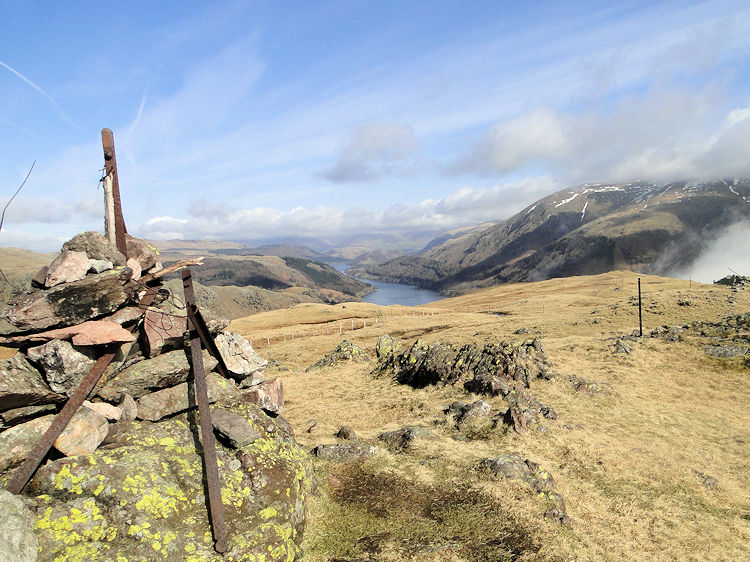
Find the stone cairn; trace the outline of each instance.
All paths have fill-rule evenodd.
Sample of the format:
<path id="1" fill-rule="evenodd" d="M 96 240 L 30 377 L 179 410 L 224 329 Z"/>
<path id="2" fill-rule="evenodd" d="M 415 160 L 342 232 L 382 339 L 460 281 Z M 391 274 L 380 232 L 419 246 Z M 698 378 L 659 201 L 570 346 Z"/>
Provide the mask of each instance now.
<path id="1" fill-rule="evenodd" d="M 47 455 L 47 465 L 65 463 L 68 457 L 90 456 L 128 442 L 128 431 L 159 435 L 158 426 L 163 423 L 165 436 L 179 423 L 187 429 L 185 414 L 196 407 L 192 391 L 186 311 L 181 298 L 161 286 L 161 277 L 181 266 L 162 268 L 156 248 L 141 240 L 127 235 L 127 258 L 98 232 L 85 232 L 65 243 L 60 254 L 34 277 L 31 290 L 17 295 L 8 303 L 0 321 L 0 344 L 20 349 L 12 358 L 0 361 L 0 485 L 5 486 L 51 424 L 54 417 L 103 354 L 115 352 L 115 356 L 92 392 L 54 443 L 54 450 Z M 228 319 L 207 319 L 207 325 L 225 364 L 227 378 L 212 372 L 219 362 L 204 350 L 203 355 L 210 401 L 223 407 L 215 417 L 214 429 L 223 446 L 240 450 L 233 459 L 220 452 L 220 461 L 247 476 L 255 461 L 240 447 L 268 438 L 281 439 L 288 446 L 296 448 L 291 430 L 282 417 L 283 391 L 280 379 L 264 381 L 267 363 L 243 336 L 227 331 Z M 217 554 L 199 541 L 164 545 L 164 531 L 153 541 L 147 527 L 133 523 L 137 516 L 111 512 L 105 536 L 88 537 L 70 522 L 82 545 L 95 544 L 105 557 L 121 551 L 138 557 L 146 553 L 171 557 L 203 552 L 209 558 Z M 52 490 L 81 495 L 81 487 L 73 477 L 61 485 L 60 473 L 70 474 L 74 463 L 52 477 Z M 230 554 L 246 553 L 279 547 L 280 542 L 268 539 L 266 546 L 231 543 Z M 40 481 L 46 467 L 42 466 L 28 487 L 45 494 L 45 484 Z M 149 306 L 139 304 L 148 287 L 157 287 L 156 297 Z M 39 540 L 50 540 L 55 526 L 50 520 Z M 304 515 L 297 514 L 290 524 L 296 534 Z M 157 444 L 173 444 L 183 436 L 156 439 Z M 95 513 L 81 524 L 89 527 L 102 518 Z M 257 483 L 241 489 L 259 493 L 265 484 Z M 231 426 L 239 411 L 244 416 L 235 430 Z M 298 482 L 296 502 L 301 503 L 303 486 Z M 101 500 L 96 488 L 91 488 L 92 500 Z M 44 506 L 33 504 L 38 516 L 44 512 Z M 178 514 L 183 506 L 166 502 Z M 160 492 L 159 506 L 171 492 Z M 149 512 L 141 501 L 136 513 Z M 286 545 L 283 549 L 287 555 L 297 547 Z M 44 548 L 65 557 L 66 551 Z M 58 537 L 67 548 L 73 543 Z M 152 514 L 159 520 L 163 509 Z M 200 478 L 193 485 L 201 489 Z"/>

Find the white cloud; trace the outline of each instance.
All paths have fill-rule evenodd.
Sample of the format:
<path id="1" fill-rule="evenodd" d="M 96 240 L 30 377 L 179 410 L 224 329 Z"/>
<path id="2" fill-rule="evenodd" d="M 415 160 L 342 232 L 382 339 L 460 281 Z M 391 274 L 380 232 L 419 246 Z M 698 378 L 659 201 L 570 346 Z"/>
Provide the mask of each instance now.
<path id="1" fill-rule="evenodd" d="M 700 282 L 709 283 L 731 274 L 733 271 L 741 275 L 750 275 L 750 247 L 747 242 L 750 238 L 750 221 L 744 221 L 733 224 L 729 227 L 710 243 L 687 270 L 674 273 L 676 277 L 687 279 L 691 278 Z"/>
<path id="2" fill-rule="evenodd" d="M 369 123 L 352 130 L 341 147 L 336 164 L 330 169 L 323 172 L 323 177 L 335 182 L 369 181 L 388 175 L 402 173 L 415 166 L 414 158 L 418 145 L 413 129 L 408 125 L 397 123 Z"/>

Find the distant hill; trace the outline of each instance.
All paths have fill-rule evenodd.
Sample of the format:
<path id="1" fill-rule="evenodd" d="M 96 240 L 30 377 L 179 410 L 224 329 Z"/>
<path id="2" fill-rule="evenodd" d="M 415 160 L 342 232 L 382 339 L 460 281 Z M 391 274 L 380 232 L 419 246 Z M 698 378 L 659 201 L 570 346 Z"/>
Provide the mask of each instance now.
<path id="1" fill-rule="evenodd" d="M 381 264 L 404 255 L 402 251 L 391 249 L 374 249 L 370 247 L 358 246 L 347 246 L 342 248 L 326 252 L 322 257 L 323 261 L 334 262 L 342 262 L 355 265 L 362 265 Z"/>
<path id="2" fill-rule="evenodd" d="M 445 236 L 430 243 L 421 255 L 403 256 L 383 264 L 356 268 L 349 273 L 359 277 L 419 285 L 451 294 L 500 283 L 540 280 L 555 277 L 600 273 L 616 269 L 623 269 L 655 274 L 663 274 L 688 267 L 709 241 L 733 223 L 750 218 L 750 180 L 741 179 L 697 183 L 679 182 L 660 184 L 637 182 L 622 184 L 586 184 L 562 190 L 540 200 L 508 219 L 459 236 Z"/>

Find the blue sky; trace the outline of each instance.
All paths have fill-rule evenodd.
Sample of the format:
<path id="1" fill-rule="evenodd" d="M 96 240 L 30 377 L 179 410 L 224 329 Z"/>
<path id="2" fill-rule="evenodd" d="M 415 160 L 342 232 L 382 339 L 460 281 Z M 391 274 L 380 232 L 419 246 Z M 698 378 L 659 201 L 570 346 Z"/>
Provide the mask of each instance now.
<path id="1" fill-rule="evenodd" d="M 40 2 L 11 0 L 0 5 L 0 202 L 4 205 L 36 159 L 37 164 L 26 186 L 7 212 L 0 245 L 55 251 L 63 241 L 86 229 L 102 229 L 102 193 L 97 184 L 103 164 L 100 131 L 105 126 L 114 130 L 125 217 L 130 233 L 149 238 L 215 238 L 261 242 L 282 238 L 312 238 L 339 243 L 358 235 L 416 246 L 428 236 L 456 227 L 505 218 L 544 195 L 580 182 L 695 179 L 750 176 L 750 6 L 745 2 L 621 2 L 611 6 L 598 2 L 213 2 Z"/>

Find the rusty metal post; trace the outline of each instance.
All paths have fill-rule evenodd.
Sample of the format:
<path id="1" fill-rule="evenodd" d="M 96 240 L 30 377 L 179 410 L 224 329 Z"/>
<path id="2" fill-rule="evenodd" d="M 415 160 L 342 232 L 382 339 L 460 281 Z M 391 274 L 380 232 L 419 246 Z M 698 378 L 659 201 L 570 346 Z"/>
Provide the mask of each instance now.
<path id="1" fill-rule="evenodd" d="M 122 211 L 118 176 L 113 132 L 108 128 L 104 128 L 101 132 L 105 164 L 105 177 L 111 178 L 112 192 L 112 200 L 114 207 L 114 223 L 116 244 L 119 251 L 127 258 L 126 234 L 127 232 Z"/>
<path id="2" fill-rule="evenodd" d="M 15 494 L 19 494 L 29 481 L 56 440 L 65 429 L 75 414 L 81 406 L 104 373 L 116 354 L 116 351 L 109 351 L 99 358 L 68 400 L 62 410 L 57 414 L 49 427 L 36 444 L 27 458 L 16 471 L 8 483 L 7 490 Z M 152 303 L 157 291 L 156 287 L 150 287 L 141 300 L 140 306 L 147 307 Z"/>
<path id="3" fill-rule="evenodd" d="M 219 478 L 214 437 L 207 391 L 207 385 L 201 350 L 201 337 L 194 313 L 195 299 L 191 273 L 190 269 L 185 269 L 182 274 L 185 299 L 188 309 L 188 316 L 190 320 L 190 346 L 196 398 L 198 404 L 203 452 L 204 465 L 206 473 L 211 522 L 215 542 L 214 549 L 221 554 L 225 553 L 228 548 L 221 493 L 221 484 Z"/>

